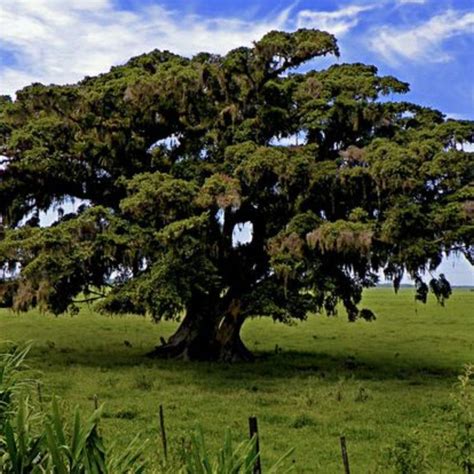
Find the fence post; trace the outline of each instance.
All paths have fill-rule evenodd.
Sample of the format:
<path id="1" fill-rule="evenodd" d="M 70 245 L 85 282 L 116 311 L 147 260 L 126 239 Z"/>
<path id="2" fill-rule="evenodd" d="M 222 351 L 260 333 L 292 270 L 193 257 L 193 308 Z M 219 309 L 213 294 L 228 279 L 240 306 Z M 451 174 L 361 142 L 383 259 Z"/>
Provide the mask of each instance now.
<path id="1" fill-rule="evenodd" d="M 163 405 L 159 405 L 159 417 L 160 427 L 162 442 L 165 461 L 167 461 L 167 443 L 165 427 L 164 420 L 164 414 Z"/>
<path id="2" fill-rule="evenodd" d="M 345 436 L 341 436 L 340 439 L 341 451 L 344 468 L 345 474 L 350 474 L 350 470 L 348 454 L 347 449 Z"/>
<path id="3" fill-rule="evenodd" d="M 249 417 L 249 430 L 251 439 L 255 436 L 255 443 L 256 459 L 253 474 L 262 474 L 260 454 L 259 439 L 258 427 L 257 418 L 254 416 Z"/>

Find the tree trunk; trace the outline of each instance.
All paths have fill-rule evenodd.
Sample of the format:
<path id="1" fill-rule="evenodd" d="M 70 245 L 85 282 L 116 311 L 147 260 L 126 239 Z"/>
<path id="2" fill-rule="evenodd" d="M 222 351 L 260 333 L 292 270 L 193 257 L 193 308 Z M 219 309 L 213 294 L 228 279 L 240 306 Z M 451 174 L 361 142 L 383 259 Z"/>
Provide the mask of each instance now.
<path id="1" fill-rule="evenodd" d="M 231 302 L 224 316 L 220 318 L 219 324 L 215 335 L 217 346 L 219 349 L 219 360 L 231 362 L 244 361 L 253 361 L 254 357 L 244 344 L 240 336 L 240 331 L 245 319 L 241 314 L 240 301 L 234 298 Z"/>
<path id="2" fill-rule="evenodd" d="M 233 299 L 224 314 L 217 314 L 209 307 L 205 312 L 202 307 L 198 308 L 190 308 L 176 332 L 160 346 L 158 346 L 148 355 L 152 357 L 170 358 L 175 359 L 205 361 L 223 361 L 227 362 L 250 361 L 254 359 L 252 354 L 245 346 L 240 337 L 240 330 L 244 321 L 240 312 L 240 303 Z"/>

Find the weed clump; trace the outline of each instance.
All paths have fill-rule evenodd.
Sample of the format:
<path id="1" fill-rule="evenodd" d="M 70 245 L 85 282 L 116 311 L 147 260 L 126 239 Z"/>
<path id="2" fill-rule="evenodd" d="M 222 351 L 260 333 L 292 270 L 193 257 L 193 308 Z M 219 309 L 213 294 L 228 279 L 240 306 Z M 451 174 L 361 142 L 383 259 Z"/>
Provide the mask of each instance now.
<path id="1" fill-rule="evenodd" d="M 299 429 L 310 426 L 314 426 L 317 424 L 316 423 L 313 418 L 305 414 L 303 414 L 296 417 L 291 424 L 291 428 Z"/>

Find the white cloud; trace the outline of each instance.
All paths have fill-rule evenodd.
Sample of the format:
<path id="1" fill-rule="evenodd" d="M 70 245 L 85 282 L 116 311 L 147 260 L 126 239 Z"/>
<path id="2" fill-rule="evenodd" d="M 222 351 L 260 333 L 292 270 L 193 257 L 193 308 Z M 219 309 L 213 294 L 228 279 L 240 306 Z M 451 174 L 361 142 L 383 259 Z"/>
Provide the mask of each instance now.
<path id="1" fill-rule="evenodd" d="M 194 15 L 180 15 L 159 6 L 150 6 L 134 12 L 114 10 L 112 0 L 0 0 L 0 50 L 14 58 L 13 64 L 0 67 L 0 94 L 10 94 L 31 82 L 56 83 L 74 82 L 86 75 L 93 75 L 106 70 L 112 65 L 122 63 L 132 56 L 157 48 L 163 50 L 168 49 L 179 54 L 190 55 L 200 51 L 224 53 L 233 48 L 243 45 L 249 45 L 271 29 L 283 29 L 287 21 L 290 9 L 268 18 L 250 22 L 235 19 L 205 18 Z"/>
<path id="2" fill-rule="evenodd" d="M 396 0 L 396 3 L 400 5 L 413 4 L 425 4 L 426 2 L 426 0 Z"/>
<path id="3" fill-rule="evenodd" d="M 381 27 L 374 31 L 374 36 L 370 43 L 371 49 L 379 54 L 389 63 L 396 64 L 405 59 L 417 61 L 443 62 L 451 59 L 449 53 L 442 48 L 443 42 L 452 37 L 463 34 L 472 35 L 474 27 L 474 13 L 465 13 L 449 10 L 442 14 L 434 16 L 427 21 L 416 26 L 407 28 Z"/>
<path id="4" fill-rule="evenodd" d="M 374 9 L 377 5 L 354 6 L 349 6 L 333 11 L 323 11 L 303 10 L 298 13 L 297 18 L 297 26 L 300 28 L 315 28 L 329 32 L 340 37 L 356 26 L 359 21 L 359 17 L 361 13 Z"/>

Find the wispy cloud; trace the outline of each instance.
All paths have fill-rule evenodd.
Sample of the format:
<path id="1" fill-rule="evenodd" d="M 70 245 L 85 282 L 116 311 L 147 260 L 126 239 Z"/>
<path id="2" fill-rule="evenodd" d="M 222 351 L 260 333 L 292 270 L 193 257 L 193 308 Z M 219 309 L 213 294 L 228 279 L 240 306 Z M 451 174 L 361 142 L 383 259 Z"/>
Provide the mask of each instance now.
<path id="1" fill-rule="evenodd" d="M 425 4 L 427 0 L 395 0 L 396 3 L 400 5 L 413 4 Z"/>
<path id="2" fill-rule="evenodd" d="M 361 13 L 374 9 L 377 5 L 374 4 L 370 5 L 355 5 L 344 7 L 338 10 L 332 11 L 325 11 L 303 10 L 297 13 L 297 26 L 307 28 L 315 28 L 329 32 L 340 37 L 356 26 L 359 22 Z"/>
<path id="3" fill-rule="evenodd" d="M 358 24 L 360 15 L 374 8 L 375 4 L 360 6 L 346 6 L 334 11 L 301 10 L 290 18 L 295 9 L 291 6 L 264 18 L 248 21 L 237 18 L 211 18 L 172 11 L 157 4 L 144 6 L 135 11 L 119 10 L 113 0 L 0 0 L 0 93 L 13 95 L 15 91 L 32 82 L 55 83 L 75 82 L 86 75 L 93 75 L 106 70 L 113 65 L 122 63 L 132 56 L 157 48 L 166 49 L 188 56 L 200 51 L 224 53 L 233 48 L 243 45 L 249 45 L 272 29 L 288 30 L 297 27 L 316 28 L 328 31 L 340 37 Z"/>
<path id="4" fill-rule="evenodd" d="M 454 36 L 463 35 L 472 35 L 474 24 L 474 12 L 466 13 L 453 10 L 449 10 L 444 13 L 432 17 L 425 22 L 413 27 L 400 28 L 383 26 L 375 30 L 373 38 L 370 42 L 370 48 L 381 56 L 389 63 L 396 64 L 403 60 L 438 62 L 443 62 L 451 59 L 449 52 L 443 49 L 443 43 Z"/>
<path id="5" fill-rule="evenodd" d="M 250 44 L 272 29 L 283 29 L 287 22 L 290 8 L 270 17 L 251 22 L 238 19 L 206 18 L 195 15 L 181 15 L 159 6 L 150 6 L 134 12 L 114 9 L 112 0 L 1 0 L 0 5 L 0 49 L 14 59 L 11 64 L 3 64 L 0 70 L 0 94 L 10 94 L 31 82 L 60 83 L 74 82 L 86 75 L 96 74 L 135 55 L 154 49 L 168 49 L 184 55 L 190 55 L 203 50 L 219 53 L 224 53 L 237 46 Z"/>
<path id="6" fill-rule="evenodd" d="M 183 14 L 145 1 L 139 9 L 134 11 L 118 9 L 116 0 L 0 0 L 0 94 L 11 94 L 31 82 L 56 83 L 74 82 L 86 75 L 93 75 L 105 71 L 113 65 L 122 63 L 132 56 L 154 49 L 168 49 L 187 56 L 203 50 L 218 53 L 224 53 L 237 46 L 250 44 L 272 29 L 289 30 L 302 27 L 326 30 L 350 42 L 363 36 L 363 44 L 392 64 L 403 64 L 403 60 L 446 61 L 450 55 L 442 49 L 445 41 L 453 36 L 472 33 L 474 24 L 474 13 L 447 10 L 443 15 L 434 16 L 417 25 L 405 24 L 365 27 L 362 33 L 355 29 L 365 15 L 370 15 L 371 21 L 385 22 L 385 7 L 399 6 L 396 10 L 410 11 L 410 4 L 421 4 L 426 0 L 367 0 L 365 4 L 346 4 L 332 11 L 319 11 L 315 9 L 298 10 L 295 5 L 262 18 L 247 20 L 236 18 L 211 18 L 195 14 Z"/>

